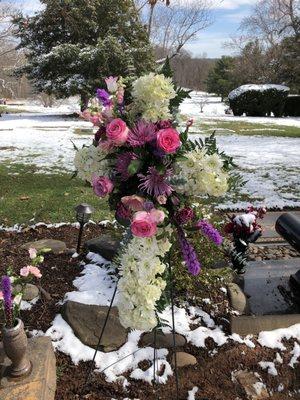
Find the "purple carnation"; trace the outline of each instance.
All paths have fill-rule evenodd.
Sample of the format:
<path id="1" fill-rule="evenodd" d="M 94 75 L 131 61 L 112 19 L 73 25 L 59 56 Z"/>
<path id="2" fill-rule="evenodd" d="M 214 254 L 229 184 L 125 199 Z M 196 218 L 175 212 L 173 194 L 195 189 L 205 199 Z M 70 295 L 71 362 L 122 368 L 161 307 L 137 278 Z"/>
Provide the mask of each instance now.
<path id="1" fill-rule="evenodd" d="M 110 95 L 106 90 L 102 89 L 97 89 L 97 97 L 102 103 L 104 107 L 108 107 L 112 105 L 111 98 L 110 100 Z"/>
<path id="2" fill-rule="evenodd" d="M 217 229 L 215 228 L 209 223 L 205 220 L 200 220 L 196 225 L 197 228 L 206 236 L 218 246 L 220 246 L 223 242 L 223 238 Z"/>
<path id="3" fill-rule="evenodd" d="M 201 265 L 197 257 L 197 255 L 194 248 L 187 240 L 182 229 L 178 229 L 178 236 L 181 249 L 184 260 L 188 269 L 191 274 L 195 276 L 199 274 L 201 270 Z"/>
<path id="4" fill-rule="evenodd" d="M 180 225 L 183 225 L 187 223 L 194 218 L 194 212 L 191 207 L 185 207 L 177 211 L 174 217 L 176 222 Z"/>
<path id="5" fill-rule="evenodd" d="M 14 324 L 13 323 L 13 309 L 12 294 L 12 290 L 10 278 L 7 276 L 3 276 L 1 281 L 2 291 L 3 293 L 4 309 L 6 321 L 6 325 L 8 328 L 12 328 Z"/>

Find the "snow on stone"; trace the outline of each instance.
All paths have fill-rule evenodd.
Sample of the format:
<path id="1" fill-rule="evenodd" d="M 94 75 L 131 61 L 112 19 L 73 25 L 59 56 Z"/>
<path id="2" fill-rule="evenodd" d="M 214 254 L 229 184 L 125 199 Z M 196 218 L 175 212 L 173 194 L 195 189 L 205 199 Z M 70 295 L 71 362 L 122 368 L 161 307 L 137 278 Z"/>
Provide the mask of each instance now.
<path id="1" fill-rule="evenodd" d="M 292 338 L 297 340 L 300 341 L 300 324 L 296 324 L 294 325 L 293 325 L 288 328 L 282 328 L 271 331 L 264 331 L 260 332 L 258 339 L 258 342 L 263 346 L 274 349 L 286 350 L 286 348 L 282 342 L 283 338 L 284 339 L 288 340 Z"/>
<path id="2" fill-rule="evenodd" d="M 274 84 L 263 84 L 259 85 L 255 84 L 246 84 L 248 85 L 243 85 L 235 89 L 229 93 L 228 97 L 229 99 L 233 99 L 241 95 L 242 94 L 252 90 L 263 92 L 267 90 L 274 89 L 281 91 L 288 92 L 290 89 L 286 86 Z"/>
<path id="3" fill-rule="evenodd" d="M 291 353 L 293 356 L 289 364 L 290 367 L 294 368 L 294 365 L 299 362 L 298 360 L 300 357 L 300 347 L 298 343 L 296 341 L 294 344 L 294 348 Z"/>
<path id="4" fill-rule="evenodd" d="M 267 370 L 268 373 L 273 376 L 277 376 L 278 374 L 277 370 L 275 366 L 274 362 L 269 362 L 261 361 L 260 363 L 259 361 L 259 365 L 263 370 Z"/>
<path id="5" fill-rule="evenodd" d="M 187 400 L 195 400 L 195 395 L 198 391 L 199 389 L 196 385 L 193 389 L 188 392 L 188 396 Z"/>

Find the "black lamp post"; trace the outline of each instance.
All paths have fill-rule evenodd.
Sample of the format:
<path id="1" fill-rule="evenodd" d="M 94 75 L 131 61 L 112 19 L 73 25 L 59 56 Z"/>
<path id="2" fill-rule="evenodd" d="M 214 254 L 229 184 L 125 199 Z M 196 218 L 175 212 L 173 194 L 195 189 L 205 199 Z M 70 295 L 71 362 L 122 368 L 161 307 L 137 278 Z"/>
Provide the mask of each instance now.
<path id="1" fill-rule="evenodd" d="M 85 203 L 84 203 L 75 207 L 76 215 L 76 219 L 78 223 L 79 221 L 80 226 L 78 238 L 77 248 L 77 252 L 79 255 L 81 244 L 81 242 L 84 225 L 89 221 L 91 215 L 94 211 L 93 207 Z"/>

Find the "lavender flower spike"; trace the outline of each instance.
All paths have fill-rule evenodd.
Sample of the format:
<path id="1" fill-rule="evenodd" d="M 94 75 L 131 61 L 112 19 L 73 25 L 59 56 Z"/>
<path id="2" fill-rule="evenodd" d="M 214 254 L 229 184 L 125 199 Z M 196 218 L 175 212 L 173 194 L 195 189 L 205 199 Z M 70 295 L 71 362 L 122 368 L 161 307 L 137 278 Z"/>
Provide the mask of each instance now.
<path id="1" fill-rule="evenodd" d="M 1 282 L 2 290 L 3 294 L 4 308 L 6 323 L 6 327 L 9 328 L 13 328 L 13 310 L 12 293 L 11 282 L 9 277 L 7 276 L 3 276 Z"/>
<path id="2" fill-rule="evenodd" d="M 220 246 L 223 242 L 223 238 L 217 229 L 213 227 L 210 223 L 205 220 L 200 220 L 196 225 L 202 233 L 206 236 L 218 246 Z"/>
<path id="3" fill-rule="evenodd" d="M 194 247 L 189 243 L 185 237 L 184 232 L 182 229 L 178 229 L 178 236 L 180 245 L 184 260 L 188 269 L 191 274 L 195 276 L 199 274 L 201 269 L 201 265 L 199 261 L 198 260 Z"/>

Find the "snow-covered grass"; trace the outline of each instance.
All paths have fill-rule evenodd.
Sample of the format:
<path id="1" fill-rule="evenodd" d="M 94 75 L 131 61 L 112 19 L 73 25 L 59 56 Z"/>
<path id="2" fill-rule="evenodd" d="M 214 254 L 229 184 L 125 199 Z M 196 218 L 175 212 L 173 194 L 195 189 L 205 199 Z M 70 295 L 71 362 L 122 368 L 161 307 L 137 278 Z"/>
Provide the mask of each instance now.
<path id="1" fill-rule="evenodd" d="M 25 108 L 34 113 L 12 114 L 4 114 L 0 119 L 0 145 L 1 193 L 0 197 L 2 218 L 16 212 L 21 220 L 11 219 L 9 225 L 30 219 L 40 212 L 40 208 L 33 209 L 32 205 L 36 200 L 38 204 L 45 193 L 55 204 L 49 203 L 49 207 L 43 219 L 54 221 L 66 219 L 70 221 L 69 214 L 65 217 L 64 210 L 71 205 L 69 200 L 73 195 L 74 183 L 69 183 L 66 173 L 73 173 L 74 144 L 78 147 L 91 142 L 92 128 L 90 123 L 66 115 L 78 110 L 77 103 L 71 101 L 51 109 L 35 105 L 22 104 L 13 107 Z M 206 135 L 216 128 L 218 145 L 235 159 L 243 176 L 247 183 L 240 193 L 230 194 L 222 205 L 226 207 L 241 208 L 247 206 L 249 202 L 264 203 L 269 207 L 300 206 L 300 164 L 299 159 L 300 137 L 282 137 L 282 130 L 289 126 L 292 131 L 291 136 L 300 133 L 300 118 L 251 118 L 245 117 L 237 118 L 225 115 L 224 111 L 226 107 L 217 97 L 208 97 L 208 104 L 205 105 L 203 115 L 199 109 L 199 98 L 204 94 L 192 93 L 192 99 L 186 100 L 181 109 L 187 115 L 196 117 L 196 129 Z M 49 174 L 49 180 L 53 176 L 52 184 L 42 190 L 35 197 L 34 192 L 38 186 L 42 187 L 47 181 L 44 174 Z M 88 196 L 90 189 L 82 187 L 83 193 L 82 199 L 92 202 L 93 195 Z M 76 197 L 80 200 L 80 182 L 76 180 Z M 29 196 L 30 200 L 25 206 L 17 199 Z M 52 219 L 51 209 L 61 213 L 60 217 Z M 60 175 L 64 183 L 58 185 L 56 181 Z M 27 216 L 22 219 L 22 212 Z"/>

